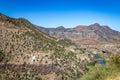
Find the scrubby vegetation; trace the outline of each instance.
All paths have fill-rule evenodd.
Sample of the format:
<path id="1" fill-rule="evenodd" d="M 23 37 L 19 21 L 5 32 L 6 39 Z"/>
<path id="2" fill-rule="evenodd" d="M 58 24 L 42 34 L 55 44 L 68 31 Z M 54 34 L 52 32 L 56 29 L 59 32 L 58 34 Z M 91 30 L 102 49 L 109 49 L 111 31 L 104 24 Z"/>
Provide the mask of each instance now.
<path id="1" fill-rule="evenodd" d="M 5 55 L 1 49 L 0 52 L 0 62 L 2 62 L 4 60 L 5 56 Z"/>
<path id="2" fill-rule="evenodd" d="M 98 65 L 90 68 L 89 72 L 83 76 L 80 80 L 118 80 L 120 79 L 115 79 L 115 77 L 120 76 L 120 53 L 118 53 L 118 54 L 112 57 L 111 57 L 110 61 L 107 62 L 107 64 L 102 66 Z"/>
<path id="3" fill-rule="evenodd" d="M 59 41 L 52 37 L 44 33 L 43 33 L 32 24 L 30 22 L 23 18 L 19 18 L 17 19 L 8 17 L 4 15 L 0 14 L 0 80 L 79 80 L 77 79 L 86 80 L 98 80 L 105 79 L 107 75 L 108 76 L 115 74 L 110 72 L 116 72 L 115 75 L 120 72 L 119 71 L 120 63 L 119 57 L 118 55 L 113 57 L 110 61 L 106 61 L 107 64 L 102 66 L 96 66 L 95 59 L 94 57 L 91 57 L 91 53 L 86 52 L 81 46 L 77 45 L 79 46 L 73 45 L 73 44 L 70 40 L 66 39 L 59 40 Z M 101 58 L 106 58 L 100 54 L 98 56 Z M 84 75 L 85 75 L 82 79 L 81 77 Z"/>
<path id="4" fill-rule="evenodd" d="M 57 42 L 61 44 L 64 46 L 69 46 L 75 44 L 73 43 L 72 42 L 70 39 L 62 39 Z"/>
<path id="5" fill-rule="evenodd" d="M 78 79 L 87 72 L 87 68 L 86 67 L 89 62 L 89 58 L 88 54 L 83 54 L 83 52 L 81 48 L 76 48 L 76 47 L 71 41 L 67 39 L 60 40 L 58 41 L 54 39 L 56 38 L 51 37 L 48 35 L 43 33 L 27 20 L 22 18 L 17 19 L 8 17 L 3 15 L 0 15 L 0 23 L 1 27 L 0 28 L 0 47 L 2 50 L 2 52 L 0 52 L 0 60 L 4 62 L 1 65 L 0 63 L 0 79 L 5 80 L 27 80 L 26 76 L 27 77 L 30 78 L 33 80 L 42 79 L 43 80 L 48 80 L 51 78 L 46 75 L 50 75 L 53 74 L 53 76 L 52 80 L 74 80 Z M 83 61 L 81 58 L 81 56 L 86 58 Z M 4 55 L 3 53 L 4 51 Z M 4 57 L 5 55 L 5 59 Z"/>

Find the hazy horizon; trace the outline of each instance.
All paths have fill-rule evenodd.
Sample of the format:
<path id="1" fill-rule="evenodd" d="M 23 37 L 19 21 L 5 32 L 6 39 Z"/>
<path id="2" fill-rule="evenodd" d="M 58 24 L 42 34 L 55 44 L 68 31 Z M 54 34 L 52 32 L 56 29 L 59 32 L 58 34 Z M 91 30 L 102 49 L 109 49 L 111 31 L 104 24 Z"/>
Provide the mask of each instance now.
<path id="1" fill-rule="evenodd" d="M 0 5 L 0 9 L 1 13 L 2 13 L 11 17 L 13 17 L 17 18 L 22 17 L 27 19 L 34 24 L 40 26 L 51 28 L 53 27 L 54 28 L 59 26 L 63 26 L 67 28 L 72 28 L 78 25 L 90 25 L 96 23 L 98 23 L 102 25 L 107 25 L 111 28 L 115 30 L 120 31 L 120 23 L 119 25 L 120 17 L 120 8 L 119 10 L 120 5 L 120 1 L 116 0 L 80 0 L 33 0 L 22 0 L 18 1 L 14 0 L 1 0 Z"/>

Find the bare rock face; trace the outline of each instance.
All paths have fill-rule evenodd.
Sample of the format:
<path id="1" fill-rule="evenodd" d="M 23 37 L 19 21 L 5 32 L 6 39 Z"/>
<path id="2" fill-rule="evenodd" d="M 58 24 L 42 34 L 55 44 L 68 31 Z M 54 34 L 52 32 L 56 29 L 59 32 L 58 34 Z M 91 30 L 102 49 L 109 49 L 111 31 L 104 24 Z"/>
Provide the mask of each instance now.
<path id="1" fill-rule="evenodd" d="M 66 38 L 71 40 L 76 43 L 85 44 L 93 44 L 104 43 L 119 42 L 120 40 L 120 32 L 113 30 L 108 26 L 101 26 L 100 24 L 96 23 L 88 26 L 83 25 L 79 25 L 74 28 L 65 28 L 62 26 L 61 28 L 61 26 L 57 28 L 48 29 L 48 27 L 45 33 L 49 34 L 49 35 L 54 37 L 59 38 L 65 39 Z"/>

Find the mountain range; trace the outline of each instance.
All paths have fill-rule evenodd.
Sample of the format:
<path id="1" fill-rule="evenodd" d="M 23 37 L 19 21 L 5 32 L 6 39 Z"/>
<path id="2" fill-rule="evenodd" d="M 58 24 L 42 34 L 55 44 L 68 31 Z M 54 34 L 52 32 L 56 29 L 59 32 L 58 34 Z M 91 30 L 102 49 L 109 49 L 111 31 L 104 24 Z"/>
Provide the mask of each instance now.
<path id="1" fill-rule="evenodd" d="M 89 45 L 90 44 L 95 44 L 110 43 L 115 43 L 120 42 L 120 32 L 113 30 L 108 26 L 104 26 L 103 24 L 103 26 L 98 23 L 93 24 L 88 26 L 84 25 L 79 25 L 73 28 L 65 28 L 62 26 L 60 26 L 56 28 L 46 28 L 38 26 L 36 26 L 37 28 L 41 30 L 41 31 L 50 35 L 51 36 L 61 39 L 68 39 L 72 40 L 72 42 L 79 44 Z"/>
<path id="2" fill-rule="evenodd" d="M 120 32 L 112 30 L 107 26 L 101 26 L 100 24 L 96 23 L 92 25 L 86 26 L 80 25 L 74 28 L 65 28 L 62 26 L 60 26 L 56 28 L 46 28 L 38 26 L 35 25 L 30 22 L 24 18 L 13 18 L 0 13 L 0 80 L 78 80 L 89 71 L 89 69 L 97 64 L 97 61 L 93 54 L 94 54 L 91 49 L 90 51 L 89 48 L 85 48 L 81 47 L 81 44 L 91 44 L 112 43 L 116 43 L 120 41 Z M 102 58 L 105 60 L 110 59 L 110 55 L 113 55 L 108 53 L 112 51 L 115 53 L 119 51 L 120 51 L 120 46 L 111 46 L 107 45 L 108 47 L 101 46 L 105 49 L 108 48 L 109 51 L 98 49 L 101 47 L 100 46 L 96 48 L 100 54 L 96 54 L 100 59 L 97 60 L 103 61 Z"/>

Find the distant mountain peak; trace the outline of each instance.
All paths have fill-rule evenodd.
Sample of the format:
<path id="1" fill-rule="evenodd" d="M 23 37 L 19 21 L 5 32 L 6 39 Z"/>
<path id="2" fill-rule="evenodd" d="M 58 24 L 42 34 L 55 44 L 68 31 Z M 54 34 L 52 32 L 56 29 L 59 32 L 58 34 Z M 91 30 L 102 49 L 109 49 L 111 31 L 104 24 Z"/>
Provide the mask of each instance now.
<path id="1" fill-rule="evenodd" d="M 57 29 L 65 29 L 64 26 L 58 26 Z"/>
<path id="2" fill-rule="evenodd" d="M 87 26 L 83 25 L 79 25 L 75 27 L 74 30 L 80 30 L 87 29 Z"/>
<path id="3" fill-rule="evenodd" d="M 66 29 L 62 26 L 60 26 L 55 29 L 59 31 L 64 31 Z"/>
<path id="4" fill-rule="evenodd" d="M 100 30 L 103 26 L 102 27 L 99 23 L 95 23 L 91 25 L 89 25 L 89 27 L 90 29 L 95 30 Z"/>
<path id="5" fill-rule="evenodd" d="M 102 26 L 98 23 L 95 23 L 91 25 L 98 26 Z"/>

